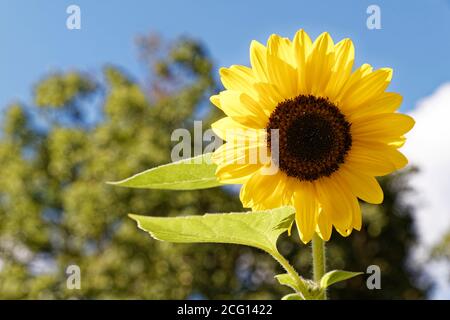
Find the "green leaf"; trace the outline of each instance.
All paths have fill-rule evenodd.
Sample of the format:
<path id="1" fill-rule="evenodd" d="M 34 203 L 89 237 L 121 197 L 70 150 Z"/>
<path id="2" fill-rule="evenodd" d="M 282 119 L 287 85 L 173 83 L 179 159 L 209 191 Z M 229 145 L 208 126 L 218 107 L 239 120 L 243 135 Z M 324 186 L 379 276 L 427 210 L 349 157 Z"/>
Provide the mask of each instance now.
<path id="1" fill-rule="evenodd" d="M 320 282 L 320 286 L 323 290 L 324 289 L 335 283 L 343 281 L 354 277 L 363 274 L 362 272 L 352 272 L 341 270 L 334 270 L 327 273 L 321 278 Z"/>
<path id="2" fill-rule="evenodd" d="M 216 169 L 216 165 L 211 162 L 211 153 L 207 153 L 199 156 L 178 161 L 150 169 L 118 182 L 107 182 L 110 184 L 125 187 L 137 188 L 154 189 L 181 190 L 188 190 L 203 189 L 215 187 L 223 185 L 217 179 L 215 173 Z"/>
<path id="3" fill-rule="evenodd" d="M 296 278 L 288 273 L 284 274 L 280 274 L 275 276 L 275 277 L 281 285 L 287 286 L 291 288 L 296 292 L 295 294 L 300 296 L 301 300 L 309 300 L 314 299 L 319 294 L 322 289 L 318 287 L 318 285 L 311 280 L 308 280 L 301 277 Z"/>
<path id="4" fill-rule="evenodd" d="M 285 274 L 280 274 L 275 276 L 275 277 L 281 285 L 284 285 L 289 287 L 293 289 L 294 291 L 299 292 L 300 290 L 299 286 L 298 285 L 291 275 L 287 273 L 283 273 Z"/>
<path id="5" fill-rule="evenodd" d="M 305 299 L 300 296 L 301 295 L 294 293 L 290 293 L 292 294 L 288 294 L 284 296 L 283 296 L 281 300 L 303 300 Z"/>
<path id="6" fill-rule="evenodd" d="M 286 231 L 290 225 L 290 221 L 294 219 L 294 209 L 291 207 L 284 207 L 271 210 L 239 213 L 206 214 L 202 216 L 170 217 L 150 217 L 146 216 L 130 215 L 131 218 L 137 221 L 139 228 L 149 232 L 152 237 L 158 240 L 181 243 L 227 243 L 245 245 L 261 249 L 271 254 L 277 253 L 276 244 L 279 235 Z"/>

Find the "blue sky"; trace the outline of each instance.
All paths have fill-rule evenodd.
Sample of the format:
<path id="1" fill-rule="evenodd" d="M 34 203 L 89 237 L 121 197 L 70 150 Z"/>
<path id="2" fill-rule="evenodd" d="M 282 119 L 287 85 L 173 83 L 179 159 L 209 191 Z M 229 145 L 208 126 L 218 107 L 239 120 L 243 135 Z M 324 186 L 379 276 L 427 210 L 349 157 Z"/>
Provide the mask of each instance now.
<path id="1" fill-rule="evenodd" d="M 135 36 L 153 30 L 169 38 L 185 34 L 198 38 L 206 44 L 218 67 L 234 64 L 248 64 L 248 47 L 252 38 L 264 42 L 272 32 L 292 37 L 297 29 L 303 28 L 314 37 L 328 30 L 336 41 L 345 37 L 353 38 L 356 46 L 356 64 L 367 62 L 377 67 L 389 66 L 395 69 L 393 84 L 390 88 L 404 95 L 403 111 L 411 109 L 417 100 L 432 93 L 440 84 L 450 80 L 450 63 L 448 57 L 450 50 L 450 2 L 446 0 L 424 1 L 330 1 L 306 1 L 220 0 L 210 1 L 204 0 L 186 1 L 176 0 L 156 1 L 130 0 L 126 1 L 110 0 L 89 1 L 85 0 L 59 1 L 0 0 L 0 108 L 17 99 L 28 102 L 32 85 L 48 72 L 60 70 L 79 69 L 89 72 L 98 72 L 103 64 L 112 63 L 122 66 L 136 76 L 142 75 L 142 67 L 136 59 L 136 50 L 133 43 Z M 82 30 L 68 30 L 65 24 L 67 16 L 66 9 L 71 3 L 81 7 Z M 382 30 L 370 30 L 366 27 L 367 7 L 376 3 L 381 9 Z"/>

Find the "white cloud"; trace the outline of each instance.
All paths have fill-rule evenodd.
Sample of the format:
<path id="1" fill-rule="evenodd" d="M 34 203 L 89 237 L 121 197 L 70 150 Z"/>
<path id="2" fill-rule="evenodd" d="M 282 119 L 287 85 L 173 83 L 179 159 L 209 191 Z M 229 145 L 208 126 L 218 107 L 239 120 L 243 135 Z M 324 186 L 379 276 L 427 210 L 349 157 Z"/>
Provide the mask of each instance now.
<path id="1" fill-rule="evenodd" d="M 408 135 L 408 140 L 403 150 L 409 159 L 410 163 L 419 167 L 420 172 L 413 177 L 411 182 L 417 192 L 413 200 L 417 208 L 416 217 L 416 223 L 421 239 L 425 245 L 430 245 L 439 240 L 442 235 L 450 229 L 450 111 L 450 83 L 446 83 L 440 87 L 430 96 L 418 102 L 417 107 L 410 113 L 416 121 L 416 125 Z"/>
<path id="2" fill-rule="evenodd" d="M 411 178 L 411 183 L 416 192 L 408 201 L 413 203 L 416 208 L 415 225 L 420 237 L 420 247 L 418 251 L 419 255 L 428 252 L 429 248 L 441 239 L 443 234 L 450 231 L 450 83 L 444 83 L 433 94 L 418 102 L 411 114 L 416 119 L 416 125 L 408 135 L 408 140 L 403 150 L 409 159 L 410 163 L 419 167 L 420 172 Z M 439 286 L 433 297 L 438 298 L 448 298 L 450 285 Z M 435 279 L 445 277 L 443 268 L 434 268 L 428 271 Z"/>

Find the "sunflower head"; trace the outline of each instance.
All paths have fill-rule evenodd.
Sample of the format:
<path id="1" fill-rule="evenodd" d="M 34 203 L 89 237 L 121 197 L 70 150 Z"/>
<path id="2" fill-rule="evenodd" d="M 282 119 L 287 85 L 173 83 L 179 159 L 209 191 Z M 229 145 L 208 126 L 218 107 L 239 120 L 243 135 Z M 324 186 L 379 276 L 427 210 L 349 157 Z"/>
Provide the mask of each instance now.
<path id="1" fill-rule="evenodd" d="M 405 142 L 404 136 L 415 124 L 411 117 L 396 112 L 403 100 L 399 94 L 386 91 L 392 77 L 392 70 L 388 68 L 374 70 L 367 63 L 353 71 L 354 47 L 351 39 L 345 39 L 335 44 L 328 33 L 323 33 L 313 42 L 304 30 L 299 30 L 293 40 L 272 35 L 265 46 L 254 40 L 250 45 L 250 55 L 251 67 L 235 65 L 220 70 L 221 80 L 226 90 L 210 98 L 212 102 L 227 115 L 212 125 L 213 129 L 226 143 L 214 152 L 213 160 L 218 166 L 216 174 L 221 182 L 242 184 L 240 198 L 244 206 L 256 210 L 269 209 L 289 205 L 296 208 L 296 224 L 301 240 L 305 243 L 309 242 L 315 232 L 325 241 L 330 238 L 333 227 L 343 236 L 348 236 L 352 230 L 361 228 L 361 213 L 358 198 L 370 203 L 382 203 L 383 193 L 375 177 L 386 175 L 407 165 L 407 159 L 398 150 Z"/>

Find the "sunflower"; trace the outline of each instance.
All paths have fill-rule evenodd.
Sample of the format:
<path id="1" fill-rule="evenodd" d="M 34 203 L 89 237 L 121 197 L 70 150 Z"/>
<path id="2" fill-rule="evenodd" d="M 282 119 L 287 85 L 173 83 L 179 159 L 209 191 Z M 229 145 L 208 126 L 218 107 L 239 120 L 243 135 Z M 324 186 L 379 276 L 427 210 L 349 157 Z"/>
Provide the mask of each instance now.
<path id="1" fill-rule="evenodd" d="M 256 211 L 290 205 L 296 208 L 295 221 L 301 241 L 308 244 L 315 232 L 325 241 L 329 240 L 333 227 L 343 236 L 348 236 L 353 229 L 361 230 L 362 219 L 358 198 L 377 205 L 383 201 L 383 192 L 375 177 L 386 175 L 405 166 L 408 161 L 398 150 L 405 142 L 404 136 L 415 124 L 411 117 L 396 112 L 403 100 L 399 94 L 385 91 L 392 78 L 392 69 L 386 68 L 375 70 L 367 63 L 352 72 L 355 47 L 350 39 L 345 39 L 335 44 L 328 33 L 323 33 L 313 42 L 305 31 L 299 29 L 293 40 L 271 34 L 266 46 L 256 41 L 252 42 L 250 48 L 251 67 L 236 65 L 219 70 L 225 90 L 211 97 L 211 102 L 225 113 L 225 117 L 214 123 L 212 127 L 216 134 L 227 142 L 214 152 L 213 161 L 218 165 L 216 175 L 222 183 L 242 184 L 240 195 L 242 205 Z M 265 161 L 248 162 L 250 151 L 265 149 L 269 155 Z M 275 158 L 272 147 L 275 140 L 278 152 Z M 269 167 L 277 167 L 275 172 L 267 173 Z"/>

